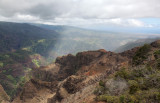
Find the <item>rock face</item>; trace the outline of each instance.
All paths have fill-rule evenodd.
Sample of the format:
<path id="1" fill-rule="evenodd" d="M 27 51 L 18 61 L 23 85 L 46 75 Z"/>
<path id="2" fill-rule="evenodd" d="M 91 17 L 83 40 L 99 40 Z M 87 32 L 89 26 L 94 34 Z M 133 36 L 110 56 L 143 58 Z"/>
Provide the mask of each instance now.
<path id="1" fill-rule="evenodd" d="M 57 92 L 56 90 L 56 95 L 52 98 L 53 99 L 49 101 L 52 103 L 53 101 L 53 103 L 57 101 L 61 101 L 66 98 L 70 96 L 70 95 L 75 93 L 79 91 L 83 88 L 84 84 L 83 86 L 83 81 L 87 78 L 80 76 L 71 76 L 66 79 L 61 83 L 60 84 L 58 87 Z"/>
<path id="2" fill-rule="evenodd" d="M 106 51 L 98 50 L 100 51 L 93 51 L 81 52 L 79 53 L 75 56 L 74 56 L 70 54 L 69 55 L 57 58 L 55 63 L 59 64 L 60 65 L 60 69 L 58 73 L 59 77 L 59 78 L 57 79 L 62 80 L 68 77 L 69 76 L 74 74 L 78 72 L 76 71 L 79 71 L 82 67 L 90 65 L 90 63 L 96 60 L 106 53 Z"/>
<path id="3" fill-rule="evenodd" d="M 0 103 L 9 103 L 10 98 L 9 97 L 5 91 L 4 90 L 2 86 L 0 84 Z"/>
<path id="4" fill-rule="evenodd" d="M 53 82 L 48 82 L 39 80 L 31 79 L 30 81 L 26 83 L 22 91 L 16 99 L 15 97 L 15 101 L 14 99 L 13 103 L 47 103 L 47 99 L 53 97 L 54 95 L 53 90 L 54 92 L 54 88 L 55 88 L 57 83 Z"/>
<path id="5" fill-rule="evenodd" d="M 59 84 L 58 88 L 55 95 L 52 98 L 48 99 L 48 103 L 75 103 L 76 100 L 77 103 L 80 102 L 80 103 L 83 102 L 86 97 L 92 95 L 94 89 L 92 88 L 95 88 L 95 85 L 88 85 L 89 81 L 90 83 L 91 77 L 90 79 L 85 76 L 77 76 L 73 75 L 69 77 Z"/>
<path id="6" fill-rule="evenodd" d="M 129 88 L 128 87 L 127 82 L 125 80 L 121 79 L 113 80 L 115 79 L 111 79 L 109 80 L 105 83 L 106 90 L 107 88 L 108 90 L 108 92 L 113 95 L 118 95 L 125 91 L 125 89 Z"/>
<path id="7" fill-rule="evenodd" d="M 75 56 L 70 54 L 66 56 L 58 57 L 54 63 L 50 65 L 36 69 L 33 70 L 33 79 L 32 79 L 27 83 L 25 85 L 22 91 L 19 95 L 13 102 L 14 103 L 48 103 L 76 103 L 80 103 L 84 102 L 89 103 L 94 103 L 93 98 L 95 97 L 93 93 L 95 87 L 99 81 L 104 79 L 108 76 L 116 71 L 117 71 L 123 67 L 128 67 L 128 62 L 130 58 L 125 55 L 121 54 L 114 53 L 109 51 L 106 51 L 102 49 L 103 50 L 91 51 L 81 52 L 79 53 Z M 44 96 L 42 92 L 44 92 L 45 96 Z"/>

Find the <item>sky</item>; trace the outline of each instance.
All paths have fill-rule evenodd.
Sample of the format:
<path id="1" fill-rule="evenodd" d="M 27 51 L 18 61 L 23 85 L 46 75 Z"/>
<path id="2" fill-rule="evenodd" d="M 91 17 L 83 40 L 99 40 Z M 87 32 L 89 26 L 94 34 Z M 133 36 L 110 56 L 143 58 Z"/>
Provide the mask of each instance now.
<path id="1" fill-rule="evenodd" d="M 109 27 L 107 26 L 114 27 L 126 27 L 147 28 L 159 28 L 160 26 L 160 0 L 0 0 L 0 21 L 24 22 L 35 23 L 39 23 L 55 25 L 67 25 L 83 27 Z"/>

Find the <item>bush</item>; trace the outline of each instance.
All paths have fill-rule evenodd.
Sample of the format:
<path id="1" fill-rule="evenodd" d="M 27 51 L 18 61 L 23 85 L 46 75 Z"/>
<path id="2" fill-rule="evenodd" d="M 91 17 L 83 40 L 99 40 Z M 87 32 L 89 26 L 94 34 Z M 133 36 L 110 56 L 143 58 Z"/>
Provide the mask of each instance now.
<path id="1" fill-rule="evenodd" d="M 139 88 L 138 82 L 134 80 L 130 80 L 128 81 L 129 85 L 129 93 L 132 94 L 136 93 Z"/>
<path id="2" fill-rule="evenodd" d="M 3 67 L 4 66 L 3 62 L 0 62 L 0 67 Z"/>
<path id="3" fill-rule="evenodd" d="M 160 59 L 157 59 L 156 64 L 157 69 L 159 69 L 160 71 Z"/>
<path id="4" fill-rule="evenodd" d="M 135 54 L 135 55 L 132 60 L 133 61 L 133 65 L 139 65 L 144 63 L 142 62 L 148 58 L 148 53 L 150 50 L 151 46 L 147 44 L 146 44 L 140 48 Z"/>
<path id="5" fill-rule="evenodd" d="M 38 67 L 40 67 L 39 62 L 38 60 L 34 59 L 31 61 Z"/>
<path id="6" fill-rule="evenodd" d="M 104 83 L 101 79 L 99 82 L 99 85 L 104 87 L 105 85 L 105 81 Z"/>
<path id="7" fill-rule="evenodd" d="M 115 77 L 120 77 L 121 78 L 128 79 L 129 78 L 129 74 L 128 71 L 124 68 L 123 68 L 115 74 Z"/>
<path id="8" fill-rule="evenodd" d="M 145 84 L 148 88 L 160 88 L 160 75 L 158 74 L 152 74 L 154 75 L 149 75 L 147 79 L 146 77 Z"/>
<path id="9" fill-rule="evenodd" d="M 104 101 L 108 103 L 118 103 L 119 102 L 119 98 L 116 96 L 111 96 L 105 95 L 101 95 L 96 99 L 99 101 Z"/>
<path id="10" fill-rule="evenodd" d="M 159 103 L 160 99 L 160 91 L 159 93 L 157 89 L 149 89 L 151 90 L 143 91 L 137 91 L 134 95 L 135 98 L 140 102 L 145 101 L 145 103 Z"/>
<path id="11" fill-rule="evenodd" d="M 131 72 L 130 75 L 130 79 L 132 79 L 142 77 L 146 77 L 144 76 L 149 75 L 155 73 L 155 71 L 150 67 L 139 67 L 141 68 L 132 69 L 134 70 L 130 71 Z"/>
<path id="12" fill-rule="evenodd" d="M 121 95 L 119 98 L 119 102 L 117 103 L 139 103 L 135 97 L 130 95 Z"/>
<path id="13" fill-rule="evenodd" d="M 160 57 L 160 50 L 158 50 L 154 52 L 154 56 L 156 60 L 157 59 Z"/>
<path id="14" fill-rule="evenodd" d="M 120 103 L 125 103 L 125 96 L 123 95 L 119 97 L 119 99 Z"/>

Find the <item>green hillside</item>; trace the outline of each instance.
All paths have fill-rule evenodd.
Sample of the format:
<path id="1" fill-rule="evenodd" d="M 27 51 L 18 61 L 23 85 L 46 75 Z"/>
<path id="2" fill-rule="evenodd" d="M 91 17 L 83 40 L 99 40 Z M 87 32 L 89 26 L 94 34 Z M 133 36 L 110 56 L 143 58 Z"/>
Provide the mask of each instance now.
<path id="1" fill-rule="evenodd" d="M 32 68 L 36 68 L 40 66 L 41 65 L 46 65 L 48 61 L 45 61 L 45 57 L 47 57 L 49 52 L 54 46 L 59 38 L 60 34 L 52 30 L 45 29 L 31 25 L 23 23 L 22 23 L 1 22 L 0 23 L 0 84 L 2 85 L 9 96 L 14 97 L 18 91 L 22 88 L 24 83 L 29 80 L 30 76 L 30 72 Z"/>
<path id="2" fill-rule="evenodd" d="M 41 39 L 53 39 L 58 38 L 59 34 L 53 31 L 49 30 L 48 30 L 31 25 L 23 23 L 24 24 L 18 23 L 2 22 L 0 22 L 0 52 L 4 52 L 11 51 L 23 48 L 24 47 L 33 45 L 34 43 L 35 42 Z"/>
<path id="3" fill-rule="evenodd" d="M 95 94 L 97 95 L 96 100 L 99 101 L 103 101 L 109 103 L 159 103 L 160 101 L 160 58 L 159 60 L 160 54 L 160 42 L 158 41 L 151 44 L 152 45 L 146 44 L 139 48 L 139 49 L 135 54 L 132 59 L 131 65 L 127 68 L 123 68 L 119 71 L 115 73 L 106 79 L 107 80 L 101 81 L 99 82 L 99 86 L 95 89 Z"/>

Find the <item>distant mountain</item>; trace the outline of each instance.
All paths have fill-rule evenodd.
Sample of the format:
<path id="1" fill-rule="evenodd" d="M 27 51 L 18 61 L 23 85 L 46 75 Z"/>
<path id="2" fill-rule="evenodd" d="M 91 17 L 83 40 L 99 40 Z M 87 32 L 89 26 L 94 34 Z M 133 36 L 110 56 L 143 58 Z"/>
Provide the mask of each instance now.
<path id="1" fill-rule="evenodd" d="M 35 26 L 24 23 L 18 23 L 4 22 L 0 22 L 0 52 L 4 52 L 20 49 L 24 47 L 33 45 L 34 42 L 42 39 L 55 39 L 59 37 L 60 35 L 56 32 L 52 30 L 45 29 Z"/>
<path id="2" fill-rule="evenodd" d="M 84 43 L 86 44 L 86 48 L 80 49 L 82 51 L 86 50 L 90 50 L 105 49 L 109 51 L 113 51 L 118 48 L 124 44 L 128 42 L 133 41 L 140 39 L 148 38 L 149 37 L 153 38 L 157 36 L 157 35 L 142 34 L 130 33 L 122 33 L 114 32 L 100 31 L 85 29 L 71 26 L 61 25 L 51 25 L 37 24 L 33 24 L 31 25 L 35 25 L 39 27 L 51 30 L 53 30 L 61 34 L 61 38 L 63 38 L 60 42 L 59 40 L 60 46 L 64 46 L 62 45 L 65 44 L 65 47 L 70 48 L 71 46 L 71 45 L 67 43 L 68 41 L 76 46 L 76 45 L 77 43 L 74 43 L 78 41 L 78 43 Z M 68 53 L 73 53 L 75 52 L 68 51 Z M 81 47 L 76 47 L 79 48 Z M 91 47 L 93 48 L 88 48 Z M 64 40 L 65 42 L 63 42 Z M 88 47 L 87 45 L 88 43 Z M 77 52 L 79 52 L 78 50 Z M 78 46 L 80 45 L 77 45 Z"/>
<path id="3" fill-rule="evenodd" d="M 156 40 L 160 39 L 158 36 L 157 38 L 153 38 L 141 39 L 131 42 L 129 42 L 126 44 L 121 46 L 114 51 L 116 52 L 121 52 L 132 49 L 132 48 L 142 46 L 145 44 L 148 44 Z"/>
<path id="4" fill-rule="evenodd" d="M 43 57 L 47 57 L 49 51 L 54 47 L 56 43 L 59 38 L 60 34 L 52 30 L 50 30 L 31 25 L 23 23 L 22 23 L 1 22 L 0 23 L 0 83 L 11 98 L 13 98 L 18 91 L 23 87 L 23 85 L 30 77 L 29 78 L 29 73 L 32 69 L 33 68 L 39 67 L 41 65 L 45 65 L 46 61 Z"/>

